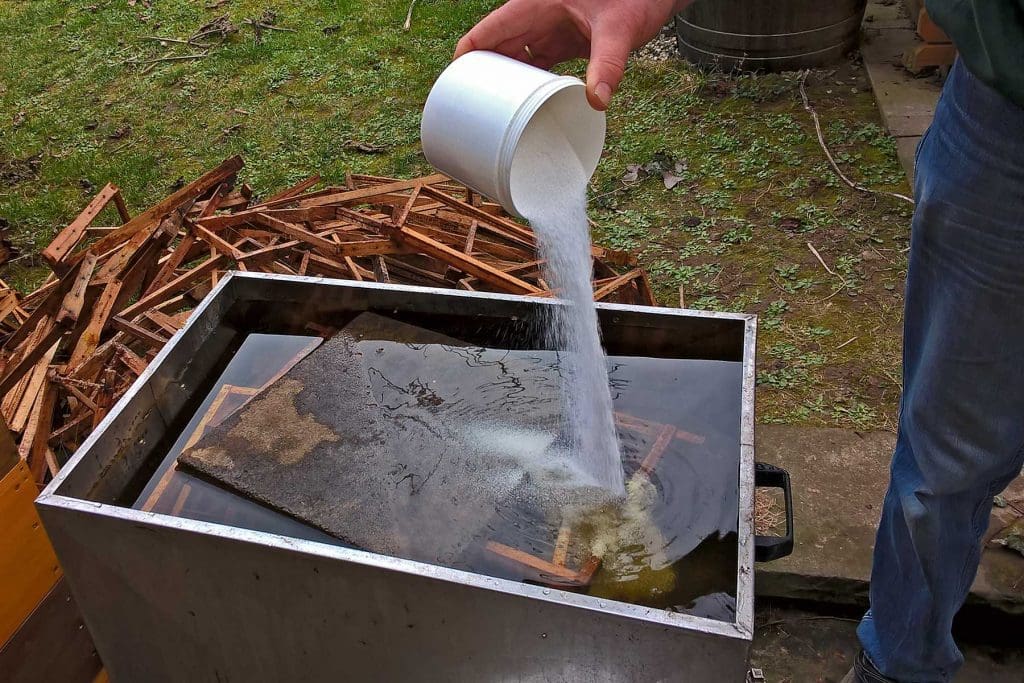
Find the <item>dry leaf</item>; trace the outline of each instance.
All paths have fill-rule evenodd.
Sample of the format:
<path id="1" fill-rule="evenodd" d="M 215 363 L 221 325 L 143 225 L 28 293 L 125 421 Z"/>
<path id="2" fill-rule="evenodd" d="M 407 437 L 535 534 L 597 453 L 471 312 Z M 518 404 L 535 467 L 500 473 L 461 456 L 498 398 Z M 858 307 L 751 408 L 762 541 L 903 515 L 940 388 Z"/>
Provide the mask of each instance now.
<path id="1" fill-rule="evenodd" d="M 672 173 L 668 171 L 663 171 L 662 174 L 664 185 L 667 190 L 673 189 L 677 184 L 683 180 L 683 178 Z"/>
<path id="2" fill-rule="evenodd" d="M 387 148 L 369 143 L 352 140 L 349 140 L 343 145 L 346 150 L 358 152 L 366 154 L 379 154 L 387 152 Z"/>
<path id="3" fill-rule="evenodd" d="M 641 167 L 636 164 L 631 164 L 627 165 L 627 172 L 622 176 L 621 181 L 625 183 L 632 183 L 639 180 L 639 174 Z"/>

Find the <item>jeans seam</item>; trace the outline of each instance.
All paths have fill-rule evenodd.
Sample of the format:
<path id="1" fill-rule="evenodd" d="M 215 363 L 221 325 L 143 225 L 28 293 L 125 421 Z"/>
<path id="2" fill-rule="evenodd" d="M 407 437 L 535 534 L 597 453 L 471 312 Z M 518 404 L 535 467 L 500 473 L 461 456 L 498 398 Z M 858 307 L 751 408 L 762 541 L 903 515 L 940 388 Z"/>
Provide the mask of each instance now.
<path id="1" fill-rule="evenodd" d="M 929 125 L 922 135 L 915 148 L 914 165 L 915 177 L 916 175 L 920 156 L 924 145 L 932 129 L 932 125 Z"/>
<path id="2" fill-rule="evenodd" d="M 988 485 L 985 496 L 976 508 L 971 527 L 973 532 L 976 537 L 983 537 L 985 529 L 979 527 L 977 519 L 982 508 L 987 505 L 991 507 L 994 496 L 998 493 L 997 488 L 998 482 L 993 481 Z M 966 585 L 966 576 L 968 569 L 973 565 L 969 557 L 963 566 L 957 587 L 961 594 L 970 588 Z M 1021 460 L 1024 455 L 1024 443 L 1021 443 L 1016 450 L 1012 460 L 1015 469 L 1020 469 Z M 983 549 L 979 544 L 978 552 L 979 560 Z"/>

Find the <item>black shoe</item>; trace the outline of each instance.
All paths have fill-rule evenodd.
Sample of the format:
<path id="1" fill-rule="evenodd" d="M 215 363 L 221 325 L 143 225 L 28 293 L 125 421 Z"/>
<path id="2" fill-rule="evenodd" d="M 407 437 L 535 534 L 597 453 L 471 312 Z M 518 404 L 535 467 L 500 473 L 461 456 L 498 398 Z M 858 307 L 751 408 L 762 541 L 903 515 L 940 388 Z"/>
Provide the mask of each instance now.
<path id="1" fill-rule="evenodd" d="M 853 666 L 849 673 L 842 679 L 841 683 L 897 683 L 896 681 L 885 676 L 877 669 L 863 650 L 858 653 Z"/>

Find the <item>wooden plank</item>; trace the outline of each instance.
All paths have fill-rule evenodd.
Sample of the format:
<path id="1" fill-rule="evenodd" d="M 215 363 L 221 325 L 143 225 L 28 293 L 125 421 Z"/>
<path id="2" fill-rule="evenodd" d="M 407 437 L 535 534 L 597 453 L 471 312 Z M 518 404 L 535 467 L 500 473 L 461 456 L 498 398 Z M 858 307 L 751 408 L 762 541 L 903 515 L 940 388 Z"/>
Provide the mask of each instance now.
<path id="1" fill-rule="evenodd" d="M 92 421 L 92 417 L 95 412 L 95 404 L 93 404 L 89 411 L 82 411 L 82 413 L 74 418 L 52 433 L 49 440 L 49 444 L 55 448 L 62 446 L 71 450 L 78 447 L 73 442 L 78 439 L 81 433 L 88 428 L 91 428 Z M 69 439 L 71 442 L 69 446 Z"/>
<path id="2" fill-rule="evenodd" d="M 224 161 L 220 165 L 133 218 L 114 232 L 102 238 L 86 249 L 91 253 L 102 253 L 122 243 L 159 220 L 174 209 L 203 195 L 235 175 L 243 164 L 241 156 L 234 156 Z"/>
<path id="3" fill-rule="evenodd" d="M 171 318 L 165 314 L 155 310 L 145 311 L 143 315 L 153 322 L 159 327 L 172 336 L 180 329 L 176 326 Z"/>
<path id="4" fill-rule="evenodd" d="M 110 201 L 119 195 L 118 187 L 108 182 L 79 215 L 40 253 L 43 258 L 55 271 L 62 272 L 67 268 L 61 263 L 80 241 L 89 225 Z"/>
<path id="5" fill-rule="evenodd" d="M 602 286 L 594 292 L 594 301 L 600 301 L 626 284 L 641 276 L 642 270 L 636 269 L 618 277 L 607 284 Z"/>
<path id="6" fill-rule="evenodd" d="M 372 259 L 373 265 L 373 271 L 376 282 L 390 283 L 390 275 L 386 264 L 383 258 L 379 256 Z"/>
<path id="7" fill-rule="evenodd" d="M 126 223 L 131 220 L 131 215 L 128 209 L 122 193 L 118 188 L 113 197 L 114 202 L 119 215 L 123 223 Z"/>
<path id="8" fill-rule="evenodd" d="M 602 562 L 601 558 L 596 556 L 591 556 L 585 564 L 581 567 L 580 571 L 577 575 L 577 581 L 582 585 L 589 585 L 594 575 Z"/>
<path id="9" fill-rule="evenodd" d="M 336 218 L 336 207 L 329 206 L 301 209 L 265 209 L 251 208 L 234 214 L 205 217 L 196 221 L 208 229 L 216 232 L 228 228 L 240 228 L 253 222 L 254 218 L 260 214 L 265 214 L 286 222 L 299 223 L 307 221 L 312 221 L 316 222 L 330 220 Z"/>
<path id="10" fill-rule="evenodd" d="M 297 240 L 290 241 L 256 250 L 243 254 L 237 261 L 251 264 L 274 259 L 279 255 L 287 252 L 301 243 Z"/>
<path id="11" fill-rule="evenodd" d="M 50 326 L 40 342 L 32 348 L 26 350 L 10 368 L 5 367 L 6 373 L 0 381 L 0 395 L 5 395 L 41 357 L 45 355 L 50 347 L 59 340 L 65 332 L 64 328 L 55 324 Z"/>
<path id="12" fill-rule="evenodd" d="M 180 226 L 184 213 L 183 209 L 173 213 L 161 222 L 161 227 L 139 251 L 132 261 L 122 272 L 118 278 L 122 284 L 121 289 L 114 304 L 114 310 L 120 310 L 131 299 L 142 293 L 153 271 L 157 268 L 160 257 Z"/>
<path id="13" fill-rule="evenodd" d="M 558 532 L 552 557 L 552 562 L 557 565 L 565 567 L 572 534 L 571 526 L 563 523 Z"/>
<path id="14" fill-rule="evenodd" d="M 119 280 L 113 280 L 106 285 L 93 308 L 89 322 L 77 341 L 68 362 L 68 367 L 76 368 L 97 349 L 104 330 L 112 314 L 114 305 L 119 296 L 122 284 Z"/>
<path id="15" fill-rule="evenodd" d="M 113 323 L 116 328 L 158 350 L 166 344 L 168 340 L 162 336 L 137 324 L 120 316 L 114 316 Z"/>
<path id="16" fill-rule="evenodd" d="M 122 344 L 116 344 L 116 354 L 120 359 L 136 376 L 140 376 L 144 372 L 148 366 L 148 362 L 137 355 L 127 347 Z"/>
<path id="17" fill-rule="evenodd" d="M 64 298 L 58 310 L 56 318 L 57 323 L 72 325 L 76 323 L 82 313 L 85 302 L 86 291 L 97 261 L 97 255 L 89 254 L 82 260 L 81 264 L 74 277 L 73 283 L 68 293 Z"/>
<path id="18" fill-rule="evenodd" d="M 521 262 L 525 259 L 533 260 L 536 253 L 534 249 L 525 250 L 519 246 L 497 243 L 480 236 L 478 232 L 474 231 L 472 240 L 467 239 L 465 234 L 436 227 L 437 223 L 433 223 L 420 220 L 421 216 L 411 215 L 406 222 L 406 227 L 410 227 L 427 236 L 453 247 L 457 247 L 462 252 L 468 254 L 476 253 L 516 262 Z M 470 247 L 470 251 L 466 251 L 467 243 Z"/>
<path id="19" fill-rule="evenodd" d="M 96 401 L 97 409 L 93 412 L 92 419 L 92 429 L 95 429 L 104 418 L 116 400 L 117 390 L 117 373 L 111 368 L 106 368 L 102 374 L 101 387 L 96 396 Z"/>
<path id="20" fill-rule="evenodd" d="M 344 242 L 336 246 L 335 256 L 350 257 L 357 257 L 402 254 L 411 252 L 407 246 L 389 238 L 386 239 Z"/>
<path id="21" fill-rule="evenodd" d="M 34 507 L 34 500 L 39 493 L 26 463 L 20 462 L 0 480 L 0 576 L 3 580 L 0 584 L 0 643 L 6 643 L 61 576 L 60 568 Z"/>
<path id="22" fill-rule="evenodd" d="M 490 540 L 486 545 L 486 550 L 500 557 L 538 572 L 541 576 L 572 581 L 577 579 L 578 572 L 566 567 L 544 560 L 512 547 Z"/>
<path id="23" fill-rule="evenodd" d="M 80 262 L 71 268 L 66 276 L 59 279 L 52 288 L 48 288 L 46 296 L 19 329 L 10 335 L 4 342 L 0 349 L 8 352 L 19 347 L 28 336 L 34 332 L 38 324 L 56 313 L 66 294 L 74 284 Z"/>
<path id="24" fill-rule="evenodd" d="M 29 435 L 35 434 L 37 422 L 39 421 L 42 393 L 37 393 L 28 398 L 31 400 L 31 410 L 26 424 L 25 431 L 18 445 L 18 449 L 19 459 L 27 462 L 32 443 L 32 439 Z"/>
<path id="25" fill-rule="evenodd" d="M 642 270 L 641 269 L 640 276 L 637 280 L 637 285 L 644 303 L 651 306 L 658 306 L 659 304 L 655 295 L 646 271 Z"/>
<path id="26" fill-rule="evenodd" d="M 85 394 L 78 385 L 79 383 L 59 375 L 55 375 L 54 381 L 62 386 L 68 392 L 73 396 L 86 408 L 92 412 L 96 412 L 97 407 L 92 398 Z M 52 435 L 50 441 L 52 444 Z"/>
<path id="27" fill-rule="evenodd" d="M 197 241 L 194 231 L 189 230 L 164 262 L 157 274 L 143 291 L 143 296 L 146 296 L 173 279 L 175 271 L 184 263 L 188 261 L 192 250 Z M 227 185 L 222 183 L 215 189 L 213 194 L 199 213 L 197 221 L 201 221 L 209 216 L 220 206 L 225 196 Z M 195 224 L 190 222 L 186 224 L 191 228 Z"/>
<path id="28" fill-rule="evenodd" d="M 531 230 L 509 219 L 493 215 L 476 207 L 454 198 L 432 187 L 424 186 L 421 193 L 432 197 L 456 210 L 461 214 L 475 219 L 484 224 L 508 233 L 532 244 L 536 244 L 535 236 Z"/>
<path id="29" fill-rule="evenodd" d="M 151 293 L 171 280 L 174 276 L 175 271 L 186 261 L 189 254 L 197 240 L 193 234 L 189 233 L 184 237 L 174 249 L 169 257 L 164 263 L 143 294 L 145 296 Z"/>
<path id="30" fill-rule="evenodd" d="M 407 227 L 395 232 L 400 239 L 415 249 L 436 257 L 467 273 L 504 291 L 517 294 L 540 293 L 540 289 L 524 281 L 509 275 L 472 257 L 442 243 L 427 237 Z"/>
<path id="31" fill-rule="evenodd" d="M 658 433 L 654 443 L 642 462 L 639 469 L 648 475 L 652 472 L 675 436 L 676 428 L 671 425 L 664 425 Z"/>
<path id="32" fill-rule="evenodd" d="M 227 263 L 227 258 L 223 255 L 218 255 L 208 259 L 198 266 L 175 278 L 163 286 L 149 294 L 142 297 L 139 301 L 120 312 L 120 317 L 127 319 L 134 318 L 137 314 L 150 308 L 176 295 L 189 286 L 204 279 Z"/>
<path id="33" fill-rule="evenodd" d="M 119 331 L 116 335 L 100 346 L 78 365 L 67 364 L 71 369 L 67 376 L 73 379 L 83 381 L 93 381 L 99 374 L 103 367 L 113 355 L 116 349 L 115 344 L 127 336 Z"/>
<path id="34" fill-rule="evenodd" d="M 148 226 L 137 232 L 118 249 L 101 267 L 96 274 L 96 282 L 105 284 L 112 279 L 120 276 L 127 268 L 144 244 L 159 232 L 163 221 Z M 87 253 L 85 257 L 95 257 L 95 253 Z"/>
<path id="35" fill-rule="evenodd" d="M 29 373 L 20 381 L 5 395 L 0 406 L 0 410 L 9 424 L 15 431 L 20 433 L 23 429 L 28 409 L 23 409 L 24 397 L 33 373 Z M 47 331 L 47 326 L 39 326 L 32 334 L 27 342 L 30 346 L 38 344 Z"/>
<path id="36" fill-rule="evenodd" d="M 234 260 L 240 260 L 245 254 L 245 253 L 216 234 L 207 229 L 200 224 L 194 224 L 189 227 L 195 232 L 196 236 L 206 242 L 217 251 L 230 257 Z"/>
<path id="37" fill-rule="evenodd" d="M 315 174 L 272 196 L 262 204 L 256 205 L 261 207 L 265 205 L 292 198 L 302 193 L 320 181 L 321 177 L 319 174 Z"/>
<path id="38" fill-rule="evenodd" d="M 307 243 L 327 255 L 335 255 L 339 254 L 336 243 L 317 235 L 295 224 L 280 220 L 264 213 L 254 215 L 252 221 L 256 223 L 288 237 Z"/>
<path id="39" fill-rule="evenodd" d="M 421 185 L 416 185 L 413 189 L 404 205 L 400 207 L 396 207 L 396 211 L 393 215 L 393 222 L 398 227 L 402 227 L 407 219 L 410 212 L 416 203 L 420 193 Z"/>
<path id="40" fill-rule="evenodd" d="M 351 276 L 351 271 L 346 267 L 344 267 L 339 263 L 310 252 L 310 256 L 307 266 L 312 272 L 332 277 L 345 279 Z M 351 259 L 346 257 L 350 262 Z"/>
<path id="41" fill-rule="evenodd" d="M 58 344 L 54 343 L 46 352 L 27 376 L 28 382 L 24 392 L 24 397 L 11 422 L 11 427 L 16 431 L 21 432 L 25 431 L 26 425 L 34 403 L 44 383 L 50 364 L 58 349 Z"/>
<path id="42" fill-rule="evenodd" d="M 480 222 L 474 220 L 470 225 L 466 238 L 465 244 L 462 251 L 466 254 L 471 254 L 473 250 L 476 233 Z"/>
<path id="43" fill-rule="evenodd" d="M 343 257 L 343 259 L 354 279 L 358 281 L 363 281 L 364 278 L 362 273 L 363 269 L 358 266 L 351 257 Z"/>
<path id="44" fill-rule="evenodd" d="M 440 182 L 448 181 L 448 177 L 442 174 L 434 174 L 429 176 L 407 180 L 402 180 L 376 186 L 347 191 L 335 194 L 327 195 L 297 202 L 296 206 L 303 208 L 328 205 L 349 205 L 364 201 L 375 196 L 411 189 L 419 185 L 428 186 Z"/>
<path id="45" fill-rule="evenodd" d="M 41 486 L 45 483 L 45 476 L 48 470 L 47 453 L 49 449 L 48 440 L 52 430 L 54 414 L 58 397 L 57 388 L 47 375 L 41 390 L 37 417 L 34 431 L 26 433 L 23 437 L 23 443 L 28 440 L 30 444 L 27 458 L 30 470 L 36 483 Z"/>

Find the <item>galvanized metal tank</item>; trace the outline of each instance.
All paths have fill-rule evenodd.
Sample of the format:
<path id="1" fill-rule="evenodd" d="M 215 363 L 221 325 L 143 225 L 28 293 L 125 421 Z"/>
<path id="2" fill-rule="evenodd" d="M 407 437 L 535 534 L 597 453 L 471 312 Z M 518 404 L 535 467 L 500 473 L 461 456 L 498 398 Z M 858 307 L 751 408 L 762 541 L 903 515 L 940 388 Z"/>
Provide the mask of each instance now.
<path id="1" fill-rule="evenodd" d="M 395 313 L 422 320 L 470 319 L 480 326 L 533 319 L 557 302 L 525 297 L 256 274 L 233 274 L 224 278 L 39 498 L 36 505 L 112 681 L 540 681 L 743 681 L 754 628 L 753 561 L 786 554 L 792 543 L 790 518 L 788 537 L 755 538 L 753 519 L 754 486 L 753 419 L 755 317 L 746 315 L 602 304 L 599 313 L 605 344 L 619 354 L 742 362 L 735 458 L 736 514 L 735 616 L 725 621 L 656 609 L 352 549 L 312 536 L 214 522 L 133 508 L 134 491 L 153 474 L 153 462 L 188 423 L 239 335 L 271 329 L 295 314 L 320 323 L 364 311 Z M 788 478 L 769 468 L 764 484 L 787 488 Z"/>

